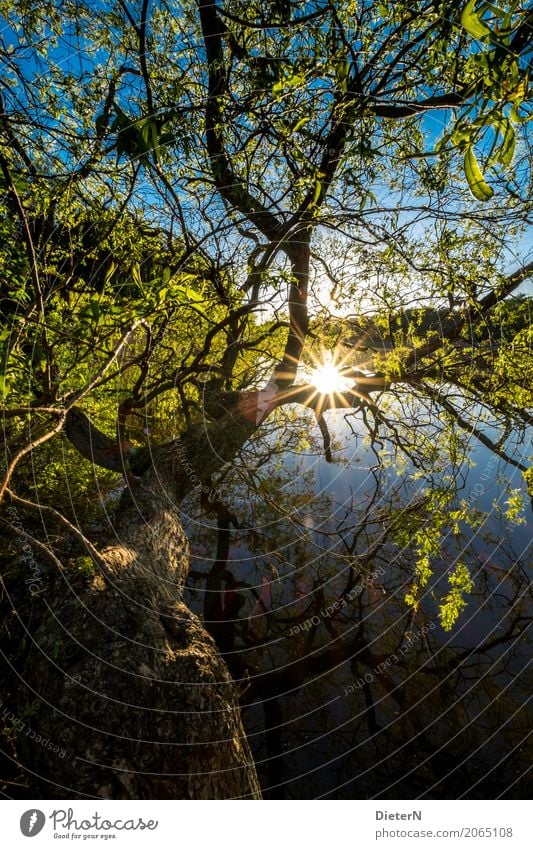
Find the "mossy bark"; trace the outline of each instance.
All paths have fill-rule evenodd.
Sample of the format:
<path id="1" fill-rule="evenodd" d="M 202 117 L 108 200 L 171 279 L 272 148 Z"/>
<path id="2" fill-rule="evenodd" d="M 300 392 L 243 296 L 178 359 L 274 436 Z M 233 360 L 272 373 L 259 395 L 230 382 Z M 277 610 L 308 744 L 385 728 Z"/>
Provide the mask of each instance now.
<path id="1" fill-rule="evenodd" d="M 177 496 L 195 485 L 170 445 L 157 450 L 153 465 L 140 477 L 123 503 L 113 529 L 114 539 L 100 550 L 103 561 L 90 579 L 71 578 L 66 570 L 54 581 L 54 592 L 48 592 L 37 627 L 29 625 L 30 646 L 18 691 L 17 713 L 24 715 L 30 702 L 39 705 L 30 722 L 46 745 L 21 732 L 16 742 L 17 758 L 30 779 L 31 794 L 37 798 L 80 798 L 93 797 L 123 799 L 161 798 L 192 799 L 261 798 L 256 772 L 241 720 L 237 689 L 209 633 L 181 600 L 189 565 L 187 539 L 180 521 Z M 241 445 L 251 427 L 241 421 L 240 427 L 224 428 L 215 459 L 209 460 L 205 439 L 185 439 L 189 461 L 198 471 L 222 462 Z M 54 755 L 51 745 L 61 747 Z"/>

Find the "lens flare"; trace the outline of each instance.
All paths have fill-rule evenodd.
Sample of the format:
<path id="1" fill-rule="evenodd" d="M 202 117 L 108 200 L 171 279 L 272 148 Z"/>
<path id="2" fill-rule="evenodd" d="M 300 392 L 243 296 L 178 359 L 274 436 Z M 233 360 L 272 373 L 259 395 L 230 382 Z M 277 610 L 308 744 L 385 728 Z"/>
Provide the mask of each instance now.
<path id="1" fill-rule="evenodd" d="M 330 356 L 311 370 L 311 381 L 320 394 L 330 394 L 343 392 L 349 388 L 352 382 L 341 374 L 338 367 L 334 362 Z"/>

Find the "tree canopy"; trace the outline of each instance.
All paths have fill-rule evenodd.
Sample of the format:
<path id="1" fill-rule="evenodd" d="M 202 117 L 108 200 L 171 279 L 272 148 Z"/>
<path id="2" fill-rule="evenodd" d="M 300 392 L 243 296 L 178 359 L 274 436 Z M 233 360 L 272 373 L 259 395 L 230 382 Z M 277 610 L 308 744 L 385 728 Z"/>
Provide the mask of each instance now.
<path id="1" fill-rule="evenodd" d="M 524 286 L 533 272 L 528 229 L 532 213 L 531 90 L 531 12 L 525 3 L 427 2 L 188 0 L 48 0 L 37 5 L 23 0 L 1 0 L 0 65 L 0 337 L 3 440 L 3 528 L 13 548 L 30 534 L 15 516 L 43 518 L 30 535 L 35 549 L 48 564 L 68 560 L 63 541 L 72 536 L 74 569 L 106 568 L 100 552 L 101 499 L 112 497 L 121 475 L 135 500 L 147 469 L 168 470 L 174 501 L 193 498 L 199 511 L 217 518 L 217 564 L 227 567 L 229 527 L 239 527 L 235 504 L 261 493 L 267 514 L 288 515 L 303 493 L 289 493 L 282 475 L 261 478 L 261 465 L 293 442 L 296 452 L 313 447 L 335 465 L 344 463 L 327 411 L 339 409 L 376 459 L 376 500 L 336 528 L 346 547 L 337 561 L 371 565 L 392 551 L 406 553 L 402 603 L 408 615 L 421 615 L 446 536 L 480 524 L 480 516 L 461 489 L 461 470 L 474 439 L 520 475 L 507 488 L 504 512 L 509 522 L 521 522 L 533 490 L 529 451 L 532 414 L 531 300 Z M 440 626 L 451 630 L 474 587 L 467 556 L 457 556 L 437 594 Z M 326 363 L 341 382 L 331 391 L 317 391 L 312 374 Z M 231 590 L 231 575 L 213 569 L 206 585 Z M 277 624 L 285 629 L 307 619 L 324 599 L 315 595 L 307 612 Z M 398 487 L 385 486 L 391 463 L 398 471 Z M 212 596 L 204 605 L 205 622 L 215 617 Z M 343 594 L 358 583 L 352 573 Z"/>

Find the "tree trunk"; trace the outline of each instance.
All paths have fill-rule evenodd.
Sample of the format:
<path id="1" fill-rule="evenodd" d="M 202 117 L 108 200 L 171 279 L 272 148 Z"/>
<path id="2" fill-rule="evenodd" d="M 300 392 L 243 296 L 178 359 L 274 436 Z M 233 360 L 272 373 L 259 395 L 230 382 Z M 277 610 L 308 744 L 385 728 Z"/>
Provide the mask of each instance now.
<path id="1" fill-rule="evenodd" d="M 34 633 L 19 691 L 18 715 L 28 715 L 28 703 L 35 699 L 40 706 L 28 723 L 48 744 L 22 733 L 16 743 L 20 764 L 31 765 L 35 778 L 30 791 L 37 798 L 76 798 L 95 797 L 121 799 L 166 798 L 188 799 L 261 798 L 252 755 L 242 726 L 236 687 L 209 634 L 181 600 L 188 567 L 188 543 L 167 485 L 153 469 L 147 472 L 121 509 L 113 543 L 101 552 L 107 569 L 89 579 L 73 579 L 65 572 L 55 581 L 58 590 L 46 596 L 45 611 Z M 65 753 L 53 754 L 52 746 L 58 746 Z"/>
<path id="2" fill-rule="evenodd" d="M 30 780 L 30 795 L 35 798 L 169 798 L 184 799 L 261 798 L 256 772 L 241 720 L 237 689 L 226 665 L 200 620 L 183 603 L 182 594 L 189 567 L 187 539 L 180 522 L 178 505 L 184 496 L 231 460 L 279 401 L 269 389 L 242 394 L 233 410 L 217 421 L 195 425 L 173 443 L 126 451 L 100 432 L 80 409 L 72 408 L 67 417 L 66 436 L 83 456 L 109 469 L 123 468 L 130 486 L 110 527 L 111 543 L 92 553 L 94 571 L 89 580 L 62 568 L 25 620 L 14 610 L 22 627 L 21 654 L 25 659 L 9 703 L 25 725 L 16 738 L 16 756 Z M 309 388 L 302 388 L 306 400 L 310 394 Z"/>

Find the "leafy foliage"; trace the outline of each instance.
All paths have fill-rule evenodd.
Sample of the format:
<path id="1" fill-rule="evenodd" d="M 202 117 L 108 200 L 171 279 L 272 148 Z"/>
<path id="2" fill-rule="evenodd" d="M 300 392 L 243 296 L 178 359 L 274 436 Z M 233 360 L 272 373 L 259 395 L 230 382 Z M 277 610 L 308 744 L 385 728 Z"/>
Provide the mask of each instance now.
<path id="1" fill-rule="evenodd" d="M 486 439 L 473 411 L 480 402 L 490 410 L 499 435 L 490 444 L 502 453 L 510 430 L 530 425 L 532 372 L 529 299 L 510 299 L 530 271 L 526 256 L 516 277 L 509 265 L 509 248 L 520 243 L 531 208 L 529 11 L 515 0 L 501 8 L 471 0 L 464 4 L 364 2 L 286 4 L 233 1 L 215 4 L 153 2 L 142 11 L 127 3 L 28 4 L 25 0 L 3 0 L 0 9 L 7 21 L 0 43 L 0 178 L 1 374 L 7 482 L 23 495 L 54 502 L 72 517 L 70 499 L 89 504 L 101 485 L 110 491 L 116 478 L 79 460 L 60 434 L 66 410 L 80 403 L 108 435 L 135 447 L 167 441 L 233 409 L 245 392 L 267 384 L 275 365 L 278 388 L 291 389 L 301 362 L 309 368 L 329 350 L 354 378 L 357 392 L 349 397 L 384 472 L 392 457 L 405 476 L 425 477 L 433 494 L 413 525 L 406 519 L 414 565 L 408 600 L 415 609 L 438 561 L 446 531 L 464 520 L 452 495 L 468 444 L 469 422 Z M 365 396 L 361 370 L 380 379 L 377 402 Z M 67 497 L 57 454 L 62 450 L 75 480 Z M 461 608 L 458 594 L 443 602 L 447 626 Z M 394 525 L 404 506 L 391 503 L 387 519 Z M 302 452 L 313 446 L 305 425 L 299 440 Z M 463 595 L 467 582 L 460 574 L 454 587 Z M 447 475 L 448 493 L 437 481 Z M 529 466 L 519 467 L 529 484 Z"/>

